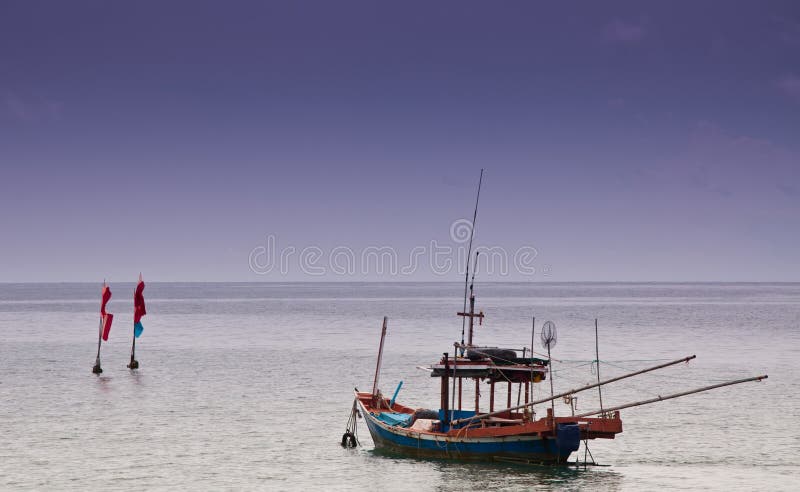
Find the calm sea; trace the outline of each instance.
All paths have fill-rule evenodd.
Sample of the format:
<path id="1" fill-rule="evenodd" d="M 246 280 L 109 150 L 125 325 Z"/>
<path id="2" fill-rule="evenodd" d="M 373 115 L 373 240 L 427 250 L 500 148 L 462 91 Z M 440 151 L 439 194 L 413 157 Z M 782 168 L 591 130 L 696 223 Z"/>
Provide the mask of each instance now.
<path id="1" fill-rule="evenodd" d="M 545 319 L 556 322 L 559 337 L 553 353 L 556 392 L 594 381 L 594 318 L 599 318 L 601 373 L 604 378 L 696 353 L 696 361 L 606 386 L 602 395 L 606 406 L 672 393 L 721 381 L 768 373 L 769 379 L 623 411 L 624 431 L 616 440 L 590 442 L 590 452 L 604 467 L 562 469 L 411 459 L 376 453 L 363 420 L 358 430 L 363 446 L 351 451 L 339 446 L 352 402 L 352 388 L 371 388 L 382 317 L 390 317 L 381 383 L 385 394 L 404 381 L 398 400 L 411 407 L 437 407 L 439 382 L 414 366 L 431 364 L 461 336 L 461 283 L 148 284 L 145 290 L 148 311 L 137 347 L 138 372 L 128 371 L 133 284 L 113 284 L 109 311 L 116 315 L 109 341 L 102 346 L 103 375 L 91 374 L 96 349 L 100 285 L 81 284 L 0 284 L 0 489 L 101 490 L 182 489 L 357 490 L 650 490 L 659 489 L 796 490 L 800 469 L 800 284 L 477 284 L 478 307 L 486 312 L 485 324 L 477 328 L 476 342 L 511 347 L 530 346 L 532 315 L 538 330 Z M 597 407 L 596 392 L 579 393 L 578 411 Z M 566 414 L 570 408 L 559 400 L 555 411 Z M 538 384 L 536 396 L 549 392 L 549 386 Z"/>

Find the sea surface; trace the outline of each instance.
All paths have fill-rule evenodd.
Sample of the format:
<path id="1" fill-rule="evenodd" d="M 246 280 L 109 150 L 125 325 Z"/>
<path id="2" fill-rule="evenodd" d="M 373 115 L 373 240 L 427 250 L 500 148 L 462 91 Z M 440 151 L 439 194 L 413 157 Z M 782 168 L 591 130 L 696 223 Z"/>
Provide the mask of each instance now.
<path id="1" fill-rule="evenodd" d="M 532 319 L 535 315 L 535 351 L 543 352 L 537 335 L 544 320 L 553 320 L 558 330 L 553 379 L 556 393 L 594 381 L 594 319 L 599 319 L 600 368 L 602 379 L 696 353 L 694 361 L 603 387 L 605 407 L 749 376 L 769 374 L 769 380 L 738 385 L 622 411 L 624 430 L 615 440 L 590 441 L 589 450 L 601 467 L 546 467 L 417 459 L 376 453 L 363 420 L 358 427 L 362 447 L 344 450 L 339 444 L 353 402 L 353 388 L 372 389 L 382 316 L 390 317 L 380 386 L 385 394 L 404 382 L 398 401 L 411 407 L 438 407 L 438 382 L 417 367 L 433 363 L 461 337 L 462 283 L 148 283 L 145 292 L 148 314 L 143 318 L 144 332 L 136 343 L 139 371 L 127 370 L 132 333 L 132 284 L 114 283 L 108 310 L 116 315 L 109 340 L 101 346 L 102 376 L 90 373 L 96 356 L 100 284 L 0 284 L 0 490 L 403 490 L 424 491 L 501 490 L 798 490 L 800 474 L 800 284 L 708 284 L 612 283 L 476 284 L 477 305 L 487 316 L 476 330 L 476 343 L 520 348 L 530 346 Z M 578 412 L 598 407 L 597 391 L 578 393 Z M 549 394 L 549 384 L 536 385 L 535 397 Z M 569 405 L 557 400 L 556 413 L 569 414 Z"/>

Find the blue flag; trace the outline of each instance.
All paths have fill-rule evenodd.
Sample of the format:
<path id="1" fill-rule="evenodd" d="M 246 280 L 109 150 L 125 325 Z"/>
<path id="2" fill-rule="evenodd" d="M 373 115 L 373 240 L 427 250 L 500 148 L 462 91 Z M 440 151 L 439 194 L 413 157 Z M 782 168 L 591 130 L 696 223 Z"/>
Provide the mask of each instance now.
<path id="1" fill-rule="evenodd" d="M 136 322 L 134 325 L 134 334 L 136 338 L 140 337 L 143 331 L 143 326 L 141 322 Z"/>

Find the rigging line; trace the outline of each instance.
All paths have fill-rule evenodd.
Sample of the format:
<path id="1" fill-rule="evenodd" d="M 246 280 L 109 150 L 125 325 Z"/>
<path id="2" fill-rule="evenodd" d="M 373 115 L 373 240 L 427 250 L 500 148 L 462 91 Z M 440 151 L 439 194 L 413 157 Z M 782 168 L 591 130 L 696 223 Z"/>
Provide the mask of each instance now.
<path id="1" fill-rule="evenodd" d="M 591 361 L 580 364 L 567 366 L 559 366 L 563 368 L 559 369 L 554 369 L 554 372 L 559 371 L 567 371 L 579 368 L 588 366 L 594 364 L 594 361 Z"/>
<path id="2" fill-rule="evenodd" d="M 571 382 L 574 384 L 578 384 L 582 385 L 591 384 L 591 378 L 589 379 L 580 379 L 579 375 L 578 377 L 572 376 L 566 376 L 562 374 L 563 375 L 559 375 L 559 377 Z"/>
<path id="3" fill-rule="evenodd" d="M 584 384 L 589 384 L 585 382 L 588 381 L 591 376 L 587 375 L 585 377 L 588 378 L 584 380 L 584 376 L 584 375 L 580 374 L 570 373 L 564 373 L 557 371 L 553 371 L 553 375 L 558 375 L 572 381 L 579 381 Z"/>
<path id="4" fill-rule="evenodd" d="M 466 258 L 466 263 L 465 282 L 463 308 L 462 312 L 466 313 L 467 293 L 467 288 L 469 281 L 469 261 L 471 257 L 471 252 L 474 234 L 476 220 L 483 174 L 484 170 L 481 168 L 474 212 L 470 230 L 470 238 L 467 257 Z M 462 317 L 462 331 L 461 344 L 464 344 L 465 327 L 466 323 L 466 317 Z"/>
<path id="5" fill-rule="evenodd" d="M 534 351 L 531 351 L 533 354 L 538 355 L 542 357 L 547 357 L 547 354 L 542 353 Z M 565 360 L 561 359 L 552 358 L 552 361 L 563 363 L 564 361 Z"/>

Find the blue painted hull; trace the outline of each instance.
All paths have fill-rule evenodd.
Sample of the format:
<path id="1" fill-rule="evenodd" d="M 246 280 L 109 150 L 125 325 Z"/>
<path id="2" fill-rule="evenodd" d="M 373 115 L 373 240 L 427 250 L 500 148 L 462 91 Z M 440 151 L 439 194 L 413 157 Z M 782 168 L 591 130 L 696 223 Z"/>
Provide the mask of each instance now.
<path id="1" fill-rule="evenodd" d="M 498 437 L 468 438 L 450 437 L 422 432 L 416 432 L 411 429 L 391 426 L 379 421 L 372 415 L 362 411 L 376 448 L 387 449 L 417 456 L 444 458 L 490 460 L 497 458 L 509 458 L 539 462 L 566 462 L 570 454 L 578 449 L 580 442 L 580 433 L 576 426 L 565 426 L 560 428 L 557 436 L 553 438 L 542 438 L 538 436 L 521 435 Z"/>

